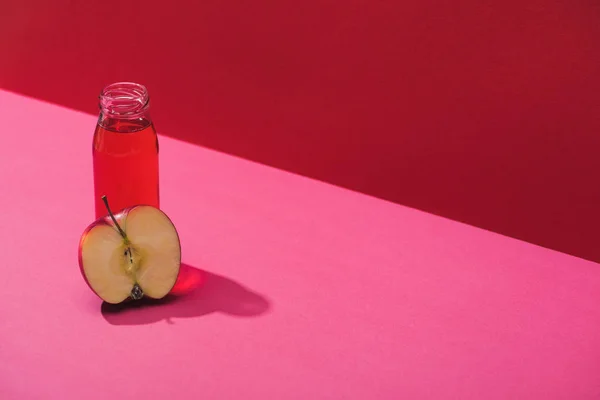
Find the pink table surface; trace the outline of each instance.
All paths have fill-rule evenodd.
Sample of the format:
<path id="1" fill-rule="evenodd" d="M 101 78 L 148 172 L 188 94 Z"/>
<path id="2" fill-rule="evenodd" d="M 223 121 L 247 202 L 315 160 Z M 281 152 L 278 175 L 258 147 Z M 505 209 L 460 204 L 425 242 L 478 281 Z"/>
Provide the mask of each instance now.
<path id="1" fill-rule="evenodd" d="M 180 231 L 187 285 L 177 299 L 153 307 L 119 310 L 102 305 L 82 281 L 77 264 L 78 236 L 92 219 L 91 136 L 96 117 L 0 91 L 0 206 L 3 214 L 0 228 L 2 289 L 0 293 L 0 399 L 7 399 L 343 399 L 600 399 L 600 265 L 398 205 L 161 136 L 161 203 Z"/>

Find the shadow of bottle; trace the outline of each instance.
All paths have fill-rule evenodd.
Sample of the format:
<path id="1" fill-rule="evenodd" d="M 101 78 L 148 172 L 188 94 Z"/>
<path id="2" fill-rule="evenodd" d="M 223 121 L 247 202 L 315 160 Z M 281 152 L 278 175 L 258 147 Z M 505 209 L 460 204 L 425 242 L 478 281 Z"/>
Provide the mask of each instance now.
<path id="1" fill-rule="evenodd" d="M 108 323 L 114 325 L 139 325 L 155 323 L 164 320 L 168 323 L 174 323 L 173 318 L 193 318 L 217 312 L 239 317 L 252 317 L 261 315 L 268 311 L 270 305 L 267 299 L 261 295 L 246 288 L 231 279 L 210 272 L 197 269 L 186 264 L 182 264 L 178 279 L 170 294 L 161 300 L 144 299 L 134 302 L 115 305 L 103 302 L 101 306 L 101 313 Z"/>

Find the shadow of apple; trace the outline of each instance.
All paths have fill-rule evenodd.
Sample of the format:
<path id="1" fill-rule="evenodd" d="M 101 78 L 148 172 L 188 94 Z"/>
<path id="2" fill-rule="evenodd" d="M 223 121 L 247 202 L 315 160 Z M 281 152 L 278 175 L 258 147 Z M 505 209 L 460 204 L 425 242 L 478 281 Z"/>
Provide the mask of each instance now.
<path id="1" fill-rule="evenodd" d="M 193 318 L 217 312 L 239 317 L 252 317 L 261 315 L 268 311 L 270 305 L 267 299 L 259 294 L 226 277 L 192 267 L 186 264 L 182 264 L 178 279 L 174 287 L 168 296 L 160 300 L 144 299 L 139 301 L 115 305 L 103 302 L 101 306 L 101 312 L 106 321 L 113 325 L 140 325 L 154 323 L 164 320 L 168 323 L 174 323 L 173 318 Z"/>

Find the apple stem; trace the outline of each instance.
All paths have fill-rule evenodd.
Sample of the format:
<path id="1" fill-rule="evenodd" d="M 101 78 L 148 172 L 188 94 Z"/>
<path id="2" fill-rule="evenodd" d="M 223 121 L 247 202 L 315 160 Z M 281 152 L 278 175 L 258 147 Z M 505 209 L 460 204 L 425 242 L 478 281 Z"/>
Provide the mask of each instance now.
<path id="1" fill-rule="evenodd" d="M 118 223 L 108 204 L 107 196 L 103 194 L 102 199 L 108 212 L 110 217 L 118 230 L 120 234 L 127 243 L 129 242 L 129 241 L 125 233 Z"/>

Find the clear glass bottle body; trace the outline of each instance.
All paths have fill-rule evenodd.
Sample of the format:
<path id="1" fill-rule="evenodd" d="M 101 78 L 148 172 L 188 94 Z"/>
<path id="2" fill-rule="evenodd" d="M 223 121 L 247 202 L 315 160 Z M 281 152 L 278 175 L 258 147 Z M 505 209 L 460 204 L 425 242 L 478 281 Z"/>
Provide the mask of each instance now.
<path id="1" fill-rule="evenodd" d="M 121 82 L 105 87 L 99 97 L 100 113 L 93 139 L 93 160 L 95 218 L 106 217 L 107 212 L 101 198 L 106 195 L 113 211 L 118 212 L 127 207 L 142 204 L 159 207 L 159 179 L 158 138 L 149 113 L 150 106 L 148 91 L 144 86 L 135 83 Z"/>

